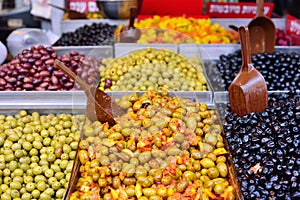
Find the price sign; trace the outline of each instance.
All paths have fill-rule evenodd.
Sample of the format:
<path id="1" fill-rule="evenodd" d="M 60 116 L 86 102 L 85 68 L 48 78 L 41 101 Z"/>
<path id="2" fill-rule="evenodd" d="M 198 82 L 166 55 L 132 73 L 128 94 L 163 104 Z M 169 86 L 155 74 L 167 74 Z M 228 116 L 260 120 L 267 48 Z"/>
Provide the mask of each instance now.
<path id="1" fill-rule="evenodd" d="M 203 1 L 204 0 L 189 0 L 187 4 L 187 0 L 162 0 L 158 1 L 150 0 L 143 0 L 141 6 L 141 8 L 139 14 L 142 15 L 156 15 L 183 16 L 197 16 L 202 15 Z"/>
<path id="2" fill-rule="evenodd" d="M 290 15 L 288 15 L 286 21 L 286 30 L 287 34 L 291 36 L 291 41 L 292 45 L 300 45 L 300 19 L 297 18 Z"/>
<path id="3" fill-rule="evenodd" d="M 288 34 L 300 36 L 300 19 L 297 19 L 297 18 L 290 15 L 287 16 L 286 25 L 286 31 Z"/>
<path id="4" fill-rule="evenodd" d="M 208 2 L 207 4 L 206 13 L 209 17 L 214 18 L 253 18 L 256 16 L 256 12 L 257 8 L 256 3 L 247 2 L 241 3 L 227 2 Z M 265 3 L 264 6 L 264 13 L 267 17 L 271 17 L 273 11 L 274 5 L 273 3 Z"/>
<path id="5" fill-rule="evenodd" d="M 87 14 L 85 13 L 89 12 L 95 12 L 99 11 L 98 7 L 95 0 L 68 0 L 68 7 L 70 10 L 74 10 L 79 12 Z"/>

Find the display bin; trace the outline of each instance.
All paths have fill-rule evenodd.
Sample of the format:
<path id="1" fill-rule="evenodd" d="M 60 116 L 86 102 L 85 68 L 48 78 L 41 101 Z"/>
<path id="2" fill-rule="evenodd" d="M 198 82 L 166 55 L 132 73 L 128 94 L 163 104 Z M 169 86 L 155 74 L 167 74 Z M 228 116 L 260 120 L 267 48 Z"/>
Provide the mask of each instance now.
<path id="1" fill-rule="evenodd" d="M 220 60 L 220 56 L 232 54 L 241 49 L 239 44 L 219 45 L 209 44 L 211 45 L 199 45 L 183 44 L 179 44 L 179 52 L 188 57 L 191 56 L 201 55 L 204 63 L 204 68 L 208 79 L 212 87 L 213 91 L 226 91 L 222 78 L 222 74 L 218 69 L 216 65 Z M 297 54 L 299 55 L 300 51 L 299 46 L 275 46 L 274 53 L 280 53 L 285 54 L 278 57 L 283 57 L 284 55 Z M 256 68 L 265 76 L 271 73 L 277 74 L 282 73 L 277 71 L 273 72 L 267 72 L 271 69 L 264 69 Z M 296 77 L 299 72 L 298 60 L 293 65 L 292 69 L 296 71 L 291 75 Z M 271 79 L 269 78 L 270 83 L 274 83 L 280 78 L 275 78 Z M 290 90 L 288 89 L 269 89 L 271 91 Z M 285 71 L 289 72 L 287 66 L 285 66 Z M 229 62 L 237 62 L 235 59 Z M 298 87 L 295 85 L 294 90 Z M 289 79 L 286 81 L 294 81 Z M 296 61 L 299 58 L 295 57 Z M 234 73 L 229 74 L 234 76 Z M 291 60 L 295 58 L 289 58 Z M 231 66 L 228 66 L 229 70 Z M 259 64 L 261 65 L 265 63 Z M 282 58 L 277 58 L 280 59 Z M 253 59 L 252 62 L 253 64 Z M 265 78 L 267 81 L 266 77 Z"/>
<path id="2" fill-rule="evenodd" d="M 73 32 L 74 31 L 78 28 L 85 25 L 90 25 L 94 23 L 106 23 L 110 25 L 114 25 L 118 26 L 122 25 L 126 25 L 129 23 L 129 19 L 123 20 L 105 19 L 96 19 L 94 20 L 90 19 L 88 20 L 82 19 L 78 20 L 65 20 L 61 21 L 60 25 L 61 27 L 61 33 Z"/>
<path id="3" fill-rule="evenodd" d="M 36 92 L 31 91 L 25 92 L 19 92 L 5 91 L 1 92 L 0 105 L 0 115 L 8 116 L 12 116 L 20 113 L 20 111 L 25 111 L 29 114 L 36 112 L 41 116 L 51 114 L 71 114 L 72 116 L 76 116 L 80 115 L 84 117 L 86 105 L 86 98 L 83 92 L 79 91 L 75 91 L 51 92 L 52 91 L 42 92 L 44 91 Z M 71 100 L 76 98 L 76 101 Z M 3 122 L 1 119 L 1 126 Z M 71 122 L 76 123 L 75 120 Z M 80 132 L 78 129 L 78 133 Z M 2 134 L 4 133 L 0 131 Z"/>
<path id="4" fill-rule="evenodd" d="M 171 96 L 175 96 L 180 97 L 194 101 L 196 101 L 202 104 L 207 104 L 208 108 L 216 111 L 217 113 L 217 109 L 214 103 L 211 98 L 210 93 L 200 92 L 201 93 L 195 92 L 169 92 L 168 95 Z M 225 141 L 224 143 L 225 147 L 223 147 L 227 150 L 226 157 L 227 159 L 226 164 L 228 168 L 228 180 L 233 187 L 234 189 L 234 194 L 237 200 L 238 199 L 243 199 L 239 187 L 236 177 L 236 173 L 234 170 L 233 164 L 232 163 L 232 159 L 227 142 Z M 81 164 L 80 162 L 78 153 L 79 149 L 78 149 L 75 162 L 73 168 L 72 173 L 67 191 L 64 199 L 66 200 L 70 200 L 71 195 L 75 190 L 76 185 L 78 180 L 80 176 L 80 168 Z M 119 98 L 132 94 L 132 92 L 112 92 L 110 93 L 109 93 L 111 97 L 115 98 Z M 139 95 L 143 94 L 143 92 L 137 92 L 138 96 Z M 82 134 L 82 140 L 87 138 Z M 218 118 L 217 123 L 217 124 L 221 123 L 221 122 Z M 221 135 L 224 137 L 222 132 Z"/>
<path id="5" fill-rule="evenodd" d="M 247 199 L 253 199 L 255 194 L 255 198 L 267 199 L 271 198 L 288 199 L 299 199 L 299 177 L 290 179 L 292 175 L 284 173 L 292 168 L 292 174 L 299 174 L 299 167 L 293 168 L 293 161 L 288 168 L 284 163 L 289 163 L 289 160 L 299 160 L 299 154 L 297 152 L 300 134 L 299 129 L 300 125 L 299 120 L 300 90 L 294 92 L 284 91 L 268 91 L 268 106 L 263 112 L 251 113 L 240 117 L 230 111 L 230 106 L 228 92 L 223 92 L 219 91 L 214 93 L 214 102 L 218 110 L 220 120 L 222 121 L 223 129 L 227 144 L 231 149 L 234 168 L 242 194 Z M 287 144 L 284 138 L 294 138 L 292 143 Z M 290 111 L 289 115 L 280 115 L 279 112 L 286 113 Z M 275 153 L 278 150 L 284 153 L 279 155 Z M 274 184 L 279 190 L 274 190 Z M 250 193 L 247 189 L 252 188 Z M 276 144 L 274 147 L 270 144 Z M 295 163 L 296 167 L 300 165 Z M 254 159 L 247 159 L 250 157 Z M 247 153 L 250 153 L 248 157 Z M 285 126 L 287 124 L 291 125 Z"/>

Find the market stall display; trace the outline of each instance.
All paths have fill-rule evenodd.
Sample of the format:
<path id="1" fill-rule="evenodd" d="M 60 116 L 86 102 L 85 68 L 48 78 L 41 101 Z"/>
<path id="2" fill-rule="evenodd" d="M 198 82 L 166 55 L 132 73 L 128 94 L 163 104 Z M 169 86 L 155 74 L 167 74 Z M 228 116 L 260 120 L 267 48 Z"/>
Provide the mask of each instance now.
<path id="1" fill-rule="evenodd" d="M 58 59 L 65 63 L 69 67 L 80 77 L 88 83 L 96 85 L 98 81 L 99 77 L 98 67 L 101 60 L 96 58 L 87 58 L 81 53 L 74 51 L 58 56 L 56 51 L 52 47 L 48 47 L 41 45 L 37 47 L 32 46 L 30 49 L 25 49 L 9 62 L 0 66 L 0 91 L 6 90 L 19 91 L 23 90 L 30 91 L 34 90 L 39 91 L 45 90 L 54 91 L 79 89 L 78 85 L 75 85 L 73 80 L 71 79 L 60 70 L 54 66 L 54 60 Z"/>
<path id="2" fill-rule="evenodd" d="M 129 95 L 122 96 L 116 101 L 128 111 L 123 116 L 116 118 L 117 124 L 112 126 L 94 121 L 87 121 L 83 128 L 82 139 L 79 144 L 78 158 L 78 164 L 71 179 L 75 181 L 70 186 L 70 193 L 67 199 L 78 199 L 91 197 L 97 199 L 126 199 L 130 198 L 137 199 L 207 199 L 212 198 L 235 199 L 237 192 L 229 162 L 229 155 L 226 149 L 216 113 L 205 104 L 165 93 L 160 94 L 154 91 L 148 91 L 140 95 L 134 92 Z"/>
<path id="3" fill-rule="evenodd" d="M 57 114 L 53 113 L 45 114 L 40 114 L 37 112 L 28 113 L 24 109 L 15 114 L 0 115 L 0 130 L 1 134 L 0 141 L 0 150 L 1 186 L 0 195 L 2 200 L 11 199 L 49 199 L 53 198 L 58 199 L 63 199 L 70 179 L 73 166 L 80 137 L 80 128 L 84 120 L 84 115 L 74 115 L 63 113 Z"/>
<path id="4" fill-rule="evenodd" d="M 300 111 L 300 98 L 299 93 L 286 93 L 278 92 L 269 95 L 268 106 L 264 112 L 256 113 L 252 113 L 240 117 L 231 112 L 229 104 L 223 103 L 218 104 L 220 115 L 224 117 L 223 127 L 225 135 L 232 153 L 235 168 L 242 193 L 245 199 L 251 199 L 255 198 L 262 199 L 276 198 L 281 199 L 300 199 L 299 182 L 300 151 L 299 147 L 300 129 L 299 125 Z"/>
<path id="5" fill-rule="evenodd" d="M 24 49 L 17 48 L 19 53 L 0 67 L 0 199 L 42 199 L 73 200 L 77 199 L 110 200 L 165 200 L 300 199 L 300 163 L 299 134 L 300 98 L 299 94 L 300 76 L 300 51 L 298 47 L 290 47 L 286 45 L 297 45 L 288 34 L 299 34 L 298 20 L 288 18 L 273 18 L 271 22 L 276 28 L 276 37 L 272 27 L 256 23 L 254 35 L 259 43 L 255 43 L 255 48 L 260 46 L 259 53 L 249 54 L 250 48 L 244 49 L 243 35 L 239 41 L 238 31 L 227 30 L 229 23 L 239 27 L 251 23 L 252 18 L 233 18 L 221 19 L 189 14 L 164 16 L 168 7 L 176 13 L 191 5 L 186 3 L 179 9 L 164 2 L 158 4 L 149 0 L 150 4 L 164 13 L 138 16 L 134 15 L 128 20 L 129 9 L 122 13 L 127 19 L 104 19 L 102 12 L 86 13 L 85 20 L 73 20 L 71 15 L 65 14 L 61 22 L 52 21 L 53 29 L 59 23 L 62 35 L 52 47 L 42 44 Z M 233 104 L 228 102 L 232 93 L 230 86 L 242 68 L 251 69 L 251 62 L 264 78 L 267 89 L 250 86 L 257 85 L 251 78 L 262 81 L 261 76 L 246 75 L 248 89 L 239 84 L 235 86 L 249 94 L 248 108 L 259 103 L 267 103 L 258 110 L 251 109 L 244 113 L 235 114 L 244 107 L 241 98 Z M 122 28 L 128 35 L 138 30 L 138 36 L 132 41 L 120 39 Z M 239 12 L 247 15 L 256 9 L 255 4 L 251 8 L 239 3 Z M 262 1 L 258 0 L 256 20 L 263 17 Z M 259 91 L 263 93 L 265 102 L 255 96 Z M 112 110 L 112 104 L 116 104 L 121 115 Z M 273 46 L 274 36 L 277 44 L 285 47 Z M 236 12 L 233 2 L 230 12 Z M 101 112 L 108 107 L 107 116 Z M 214 7 L 221 14 L 225 11 Z M 103 0 L 105 4 L 116 3 Z M 19 45 L 24 43 L 11 39 Z M 42 42 L 36 35 L 35 40 Z"/>
<path id="6" fill-rule="evenodd" d="M 100 72 L 100 79 L 99 88 L 106 91 L 135 91 L 158 90 L 183 91 L 206 91 L 209 89 L 205 77 L 202 66 L 193 64 L 185 57 L 173 51 L 165 49 L 157 49 L 149 47 L 148 48 L 131 51 L 128 56 L 125 56 L 111 60 L 105 60 L 106 62 L 99 68 Z"/>
<path id="7" fill-rule="evenodd" d="M 252 62 L 254 66 L 262 74 L 265 79 L 267 85 L 268 91 L 285 90 L 289 90 L 294 91 L 299 89 L 300 81 L 300 67 L 299 69 L 300 56 L 296 49 L 291 49 L 289 52 L 288 49 L 275 49 L 275 51 L 273 54 L 265 53 L 260 54 L 252 55 Z M 231 53 L 227 53 L 220 56 L 218 60 L 210 66 L 210 70 L 207 70 L 207 75 L 211 83 L 213 88 L 217 91 L 222 91 L 227 90 L 230 84 L 237 74 L 239 70 L 242 63 L 241 54 L 241 50 L 236 50 Z"/>
<path id="8" fill-rule="evenodd" d="M 62 35 L 59 39 L 53 46 L 88 46 L 107 45 L 112 45 L 113 43 L 113 36 L 117 27 L 116 25 L 111 25 L 107 23 L 101 23 L 103 22 L 96 23 L 96 22 L 89 25 L 83 25 L 75 30 L 70 32 L 64 33 Z"/>
<path id="9" fill-rule="evenodd" d="M 200 19 L 188 17 L 153 16 L 153 18 L 149 18 L 141 19 L 139 22 L 135 23 L 135 27 L 142 30 L 142 34 L 138 42 L 139 43 L 189 43 L 193 42 L 198 44 L 219 43 L 236 43 L 238 39 L 238 35 L 233 31 L 227 30 L 219 24 L 212 24 L 210 19 Z M 159 29 L 173 30 L 173 32 L 166 31 L 162 35 Z M 123 26 L 121 24 L 116 31 L 117 35 Z M 179 36 L 183 36 L 186 35 L 183 39 Z M 171 33 L 170 35 L 167 33 Z"/>

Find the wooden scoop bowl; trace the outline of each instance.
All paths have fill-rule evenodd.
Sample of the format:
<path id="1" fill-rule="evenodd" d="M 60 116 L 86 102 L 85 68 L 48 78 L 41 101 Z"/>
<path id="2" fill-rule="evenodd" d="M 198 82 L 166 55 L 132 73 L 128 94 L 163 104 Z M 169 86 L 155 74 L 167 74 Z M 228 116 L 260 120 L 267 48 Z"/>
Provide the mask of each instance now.
<path id="1" fill-rule="evenodd" d="M 112 101 L 110 96 L 103 91 L 93 86 L 88 85 L 88 84 L 81 79 L 63 63 L 60 61 L 56 59 L 54 63 L 54 65 L 60 69 L 76 82 L 78 83 L 81 88 L 82 88 L 87 96 L 87 103 L 86 114 L 88 118 L 92 121 L 98 120 L 99 121 L 103 123 L 108 122 L 110 126 L 112 126 L 116 124 L 114 117 L 122 115 L 126 112 L 125 111 L 117 105 L 114 101 Z"/>
<path id="2" fill-rule="evenodd" d="M 135 18 L 137 17 L 137 9 L 136 7 L 132 7 L 130 10 L 130 20 L 129 25 L 122 28 L 120 32 L 120 42 L 125 43 L 136 43 L 140 37 L 141 36 L 141 32 L 140 30 L 135 28 L 134 25 Z"/>
<path id="3" fill-rule="evenodd" d="M 264 78 L 253 66 L 251 62 L 251 48 L 250 44 L 249 31 L 247 26 L 242 26 L 238 28 L 239 33 L 241 46 L 242 58 L 242 64 L 241 69 L 237 76 L 233 81 L 229 87 L 228 91 L 229 95 L 229 99 L 232 112 L 233 112 L 241 116 L 248 114 L 251 112 L 260 112 L 264 111 L 268 104 L 268 93 L 266 83 Z"/>
<path id="4" fill-rule="evenodd" d="M 272 20 L 264 15 L 264 0 L 256 0 L 257 10 L 257 14 L 255 18 L 249 22 L 248 27 L 250 36 L 251 48 L 251 52 L 254 54 L 267 52 L 270 53 L 274 53 L 274 48 L 276 40 L 276 29 L 274 24 Z"/>

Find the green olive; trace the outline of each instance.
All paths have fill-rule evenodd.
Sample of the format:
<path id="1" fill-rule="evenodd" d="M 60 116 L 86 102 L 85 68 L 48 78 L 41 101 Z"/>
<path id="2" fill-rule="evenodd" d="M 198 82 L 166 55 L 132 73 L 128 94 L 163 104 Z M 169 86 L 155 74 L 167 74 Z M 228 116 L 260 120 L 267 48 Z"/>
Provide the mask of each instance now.
<path id="1" fill-rule="evenodd" d="M 223 176 L 224 178 L 227 177 L 228 173 L 228 169 L 226 164 L 222 162 L 220 162 L 217 164 L 217 168 L 222 178 Z"/>
<path id="2" fill-rule="evenodd" d="M 210 167 L 207 172 L 207 175 L 212 179 L 219 177 L 219 171 L 217 167 Z"/>
<path id="3" fill-rule="evenodd" d="M 153 188 L 143 188 L 143 193 L 146 197 L 150 197 L 156 195 L 156 190 Z"/>
<path id="4" fill-rule="evenodd" d="M 215 166 L 214 162 L 210 159 L 208 158 L 203 158 L 200 162 L 201 165 L 205 168 L 209 168 Z"/>
<path id="5" fill-rule="evenodd" d="M 34 199 L 38 199 L 40 196 L 40 191 L 38 189 L 34 189 L 31 193 L 31 194 Z"/>

